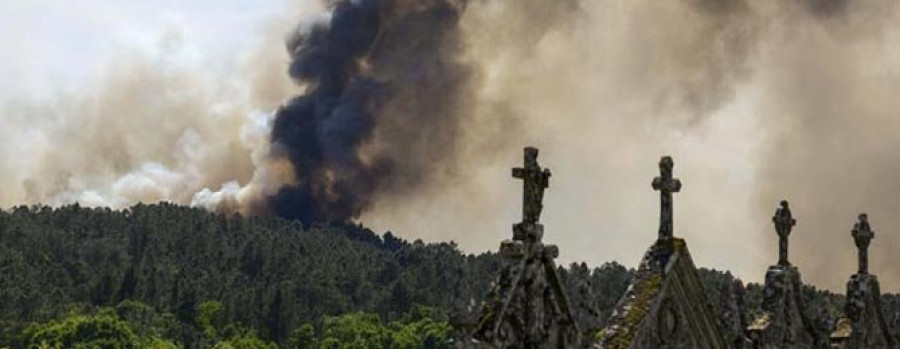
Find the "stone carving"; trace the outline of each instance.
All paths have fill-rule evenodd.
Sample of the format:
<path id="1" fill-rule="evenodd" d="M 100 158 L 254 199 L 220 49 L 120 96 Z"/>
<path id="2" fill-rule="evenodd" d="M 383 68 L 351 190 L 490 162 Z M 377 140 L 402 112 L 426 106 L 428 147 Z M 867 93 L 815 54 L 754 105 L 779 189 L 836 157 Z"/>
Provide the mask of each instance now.
<path id="1" fill-rule="evenodd" d="M 755 348 L 811 348 L 824 346 L 825 342 L 815 325 L 806 315 L 802 294 L 802 283 L 799 270 L 791 265 L 788 259 L 788 237 L 796 223 L 792 215 L 787 201 L 782 201 L 772 220 L 779 237 L 779 259 L 777 264 L 769 267 L 765 277 L 765 285 L 763 291 L 763 305 L 762 312 L 755 317 L 747 330 L 749 338 Z"/>
<path id="2" fill-rule="evenodd" d="M 549 171 L 540 167 L 537 162 L 538 149 L 525 147 L 525 166 L 513 170 L 513 177 L 523 179 L 523 220 L 513 226 L 513 239 L 501 242 L 500 253 L 504 260 L 504 266 L 485 303 L 473 337 L 486 344 L 500 348 L 567 348 L 579 346 L 581 335 L 554 260 L 560 254 L 556 246 L 542 244 L 543 226 L 538 223 L 542 207 L 543 191 L 548 187 Z"/>
<path id="3" fill-rule="evenodd" d="M 858 274 L 868 274 L 868 248 L 872 239 L 874 238 L 874 233 L 870 227 L 867 214 L 863 213 L 858 216 L 858 221 L 854 226 L 852 233 L 853 238 L 858 250 Z"/>
<path id="4" fill-rule="evenodd" d="M 597 346 L 601 348 L 729 348 L 727 336 L 706 297 L 704 286 L 694 265 L 684 240 L 673 236 L 671 194 L 678 191 L 681 186 L 680 181 L 672 178 L 672 158 L 664 157 L 660 162 L 661 176 L 653 181 L 653 188 L 661 192 L 661 211 L 659 237 L 645 254 L 630 286 L 615 308 L 606 328 L 597 337 Z"/>
<path id="5" fill-rule="evenodd" d="M 844 309 L 844 317 L 838 320 L 835 330 L 831 333 L 830 337 L 833 348 L 855 349 L 860 348 L 889 349 L 897 349 L 897 342 L 886 321 L 882 309 L 880 286 L 876 276 L 869 274 L 867 249 L 874 235 L 869 224 L 867 214 L 859 214 L 858 220 L 851 232 L 858 250 L 859 264 L 858 273 L 852 276 L 848 282 L 846 298 Z"/>
<path id="6" fill-rule="evenodd" d="M 660 192 L 661 203 L 660 208 L 660 214 L 659 239 L 667 239 L 672 237 L 674 233 L 672 194 L 680 191 L 682 185 L 680 180 L 673 178 L 673 171 L 674 163 L 671 157 L 665 156 L 659 161 L 660 176 L 655 178 L 652 183 L 653 189 Z"/>
<path id="7" fill-rule="evenodd" d="M 538 223 L 543 207 L 542 203 L 544 191 L 548 187 L 551 174 L 549 169 L 543 169 L 537 164 L 538 149 L 531 147 L 526 147 L 524 153 L 524 166 L 520 168 L 514 168 L 512 173 L 514 178 L 523 179 L 523 223 Z"/>
<path id="8" fill-rule="evenodd" d="M 788 238 L 792 229 L 796 225 L 796 221 L 792 215 L 787 201 L 782 200 L 780 204 L 781 208 L 777 209 L 775 214 L 772 219 L 779 237 L 779 258 L 778 265 L 790 265 L 788 258 Z"/>
<path id="9" fill-rule="evenodd" d="M 629 287 L 603 328 L 595 337 L 584 337 L 581 328 L 595 329 L 602 324 L 591 306 L 589 285 L 569 282 L 579 309 L 573 309 L 554 261 L 560 253 L 557 246 L 543 244 L 543 226 L 540 222 L 544 192 L 549 186 L 550 171 L 537 164 L 538 149 L 530 147 L 524 149 L 524 166 L 512 169 L 512 177 L 523 180 L 522 221 L 513 225 L 513 238 L 502 242 L 499 250 L 505 264 L 486 301 L 472 337 L 480 341 L 463 343 L 460 348 L 488 346 L 503 348 L 569 348 L 589 344 L 599 348 L 763 348 L 767 349 L 848 348 L 899 349 L 900 313 L 895 314 L 889 325 L 882 311 L 880 287 L 876 276 L 869 274 L 868 249 L 874 234 L 866 214 L 860 214 L 851 232 L 858 254 L 858 272 L 848 282 L 844 315 L 836 319 L 825 309 L 812 322 L 806 313 L 800 271 L 789 261 L 789 238 L 797 222 L 787 201 L 781 201 L 772 218 L 778 241 L 778 261 L 766 271 L 760 312 L 751 317 L 745 312 L 743 285 L 738 280 L 720 285 L 719 314 L 714 311 L 684 240 L 674 236 L 673 194 L 680 192 L 683 183 L 673 176 L 674 161 L 666 155 L 659 162 L 660 175 L 652 180 L 652 188 L 660 193 L 660 216 L 657 240 L 645 253 Z"/>

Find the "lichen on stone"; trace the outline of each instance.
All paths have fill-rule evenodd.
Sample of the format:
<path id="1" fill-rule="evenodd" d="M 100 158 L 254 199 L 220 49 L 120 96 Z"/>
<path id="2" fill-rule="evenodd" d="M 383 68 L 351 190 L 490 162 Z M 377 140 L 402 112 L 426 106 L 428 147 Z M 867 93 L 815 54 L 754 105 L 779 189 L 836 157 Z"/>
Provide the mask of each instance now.
<path id="1" fill-rule="evenodd" d="M 771 322 L 771 315 L 766 312 L 760 312 L 754 319 L 750 326 L 748 326 L 748 330 L 753 331 L 761 331 L 765 329 Z"/>
<path id="2" fill-rule="evenodd" d="M 618 326 L 613 331 L 600 331 L 604 334 L 597 339 L 605 342 L 605 347 L 610 348 L 627 348 L 637 331 L 637 327 L 648 313 L 653 301 L 659 290 L 662 283 L 662 275 L 658 274 L 653 274 L 642 280 L 634 285 L 633 293 L 630 296 L 628 303 L 627 310 Z M 607 338 L 602 338 L 607 335 Z"/>
<path id="3" fill-rule="evenodd" d="M 845 317 L 841 317 L 837 322 L 834 331 L 829 335 L 833 339 L 844 339 L 849 338 L 853 331 L 852 326 L 851 320 Z"/>

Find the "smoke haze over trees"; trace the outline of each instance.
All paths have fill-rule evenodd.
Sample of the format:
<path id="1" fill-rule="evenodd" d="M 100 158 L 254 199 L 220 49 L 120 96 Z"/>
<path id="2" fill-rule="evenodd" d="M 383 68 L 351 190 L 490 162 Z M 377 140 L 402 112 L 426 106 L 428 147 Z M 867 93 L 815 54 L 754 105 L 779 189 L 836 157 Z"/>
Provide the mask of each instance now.
<path id="1" fill-rule="evenodd" d="M 56 98 L 5 101 L 0 118 L 0 204 L 6 207 L 30 203 L 126 207 L 138 202 L 172 201 L 224 212 L 273 213 L 310 220 L 360 221 L 411 238 L 458 241 L 464 251 L 485 251 L 508 234 L 508 224 L 516 219 L 518 187 L 506 177 L 523 145 L 538 145 L 555 178 L 546 196 L 548 239 L 560 245 L 565 261 L 635 261 L 655 231 L 656 197 L 647 187 L 660 154 L 673 154 L 686 189 L 676 197 L 677 234 L 690 239 L 697 263 L 730 269 L 746 280 L 761 280 L 765 266 L 775 261 L 775 235 L 768 221 L 778 201 L 790 199 L 800 222 L 791 242 L 793 258 L 808 281 L 838 292 L 855 267 L 849 231 L 858 212 L 868 211 L 873 223 L 872 268 L 888 291 L 900 287 L 890 249 L 900 243 L 900 196 L 896 195 L 898 100 L 892 96 L 900 79 L 898 7 L 895 1 L 670 1 L 398 1 L 301 1 L 268 20 L 256 48 L 223 70 L 187 59 L 190 35 L 164 33 L 157 54 L 122 53 L 103 68 L 88 89 Z M 317 64 L 322 54 L 342 57 L 333 68 Z"/>
<path id="2" fill-rule="evenodd" d="M 43 206 L 18 207 L 0 214 L 0 346 L 45 342 L 82 343 L 112 339 L 144 347 L 149 343 L 207 347 L 222 342 L 272 343 L 285 347 L 298 347 L 297 343 L 334 341 L 348 345 L 354 338 L 412 345 L 426 341 L 442 342 L 468 330 L 502 262 L 494 252 L 477 255 L 461 253 L 454 243 L 410 242 L 388 233 L 377 235 L 362 226 L 319 225 L 307 228 L 295 221 L 276 218 L 227 216 L 210 213 L 201 209 L 162 204 L 139 205 L 120 211 L 69 206 L 56 209 Z M 582 328 L 590 333 L 600 329 L 628 285 L 634 271 L 612 262 L 592 268 L 581 262 L 559 270 Z M 811 319 L 840 314 L 844 296 L 806 287 L 804 296 Z M 729 273 L 703 269 L 702 276 L 712 305 L 721 306 L 727 289 L 736 279 Z M 746 315 L 761 307 L 762 293 L 760 284 L 747 284 L 745 294 Z M 900 297 L 885 294 L 883 306 L 887 315 L 900 311 Z M 81 328 L 107 328 L 103 331 L 77 331 Z"/>

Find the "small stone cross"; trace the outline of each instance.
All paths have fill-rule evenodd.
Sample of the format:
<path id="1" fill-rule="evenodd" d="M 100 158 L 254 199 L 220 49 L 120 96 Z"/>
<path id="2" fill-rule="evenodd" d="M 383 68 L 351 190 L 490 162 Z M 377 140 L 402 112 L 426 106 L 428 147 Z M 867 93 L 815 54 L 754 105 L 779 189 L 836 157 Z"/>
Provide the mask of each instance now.
<path id="1" fill-rule="evenodd" d="M 518 168 L 513 168 L 512 173 L 513 177 L 523 180 L 523 223 L 527 223 L 536 224 L 539 220 L 542 209 L 542 202 L 544 191 L 549 186 L 549 178 L 551 175 L 549 169 L 542 169 L 537 163 L 538 149 L 533 147 L 526 147 L 524 150 L 524 167 Z"/>
<path id="2" fill-rule="evenodd" d="M 775 214 L 772 219 L 779 237 L 779 258 L 778 265 L 785 266 L 789 266 L 790 264 L 788 257 L 788 238 L 792 229 L 796 224 L 796 220 L 793 218 L 787 201 L 782 200 L 780 204 L 780 208 L 776 210 Z"/>
<path id="3" fill-rule="evenodd" d="M 863 213 L 858 216 L 858 221 L 854 226 L 852 233 L 855 243 L 858 249 L 859 268 L 858 273 L 861 274 L 868 274 L 868 249 L 870 242 L 874 237 L 874 233 L 871 229 L 868 220 L 867 214 Z"/>
<path id="4" fill-rule="evenodd" d="M 673 210 L 672 193 L 676 193 L 680 191 L 682 185 L 680 180 L 673 178 L 673 168 L 674 164 L 671 156 L 663 156 L 659 162 L 660 176 L 655 178 L 652 183 L 653 190 L 660 191 L 661 203 L 660 223 L 658 235 L 660 240 L 670 239 L 673 235 Z"/>

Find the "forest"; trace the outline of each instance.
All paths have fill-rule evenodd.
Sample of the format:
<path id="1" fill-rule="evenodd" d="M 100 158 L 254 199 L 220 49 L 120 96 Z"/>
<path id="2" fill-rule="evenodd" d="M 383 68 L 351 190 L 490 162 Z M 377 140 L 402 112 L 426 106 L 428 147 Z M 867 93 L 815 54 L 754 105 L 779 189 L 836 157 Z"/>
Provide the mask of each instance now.
<path id="1" fill-rule="evenodd" d="M 471 254 L 462 252 L 453 242 L 429 243 L 405 240 L 388 231 L 380 235 L 362 226 L 348 224 L 312 225 L 276 217 L 246 217 L 211 213 L 201 209 L 163 203 L 113 210 L 106 208 L 23 206 L 0 211 L 0 348 L 137 348 L 447 348 L 467 334 L 475 324 L 482 300 L 503 262 L 496 253 Z M 598 332 L 631 279 L 633 271 L 613 261 L 597 267 L 578 262 L 559 268 L 582 330 Z M 821 319 L 821 329 L 829 328 L 843 307 L 843 296 L 806 285 L 803 292 L 810 318 Z M 724 314 L 730 286 L 737 280 L 728 272 L 701 269 L 712 306 Z M 761 304 L 761 285 L 750 283 L 740 287 L 741 322 L 747 321 Z M 900 312 L 900 296 L 884 295 L 884 312 L 890 315 Z"/>

